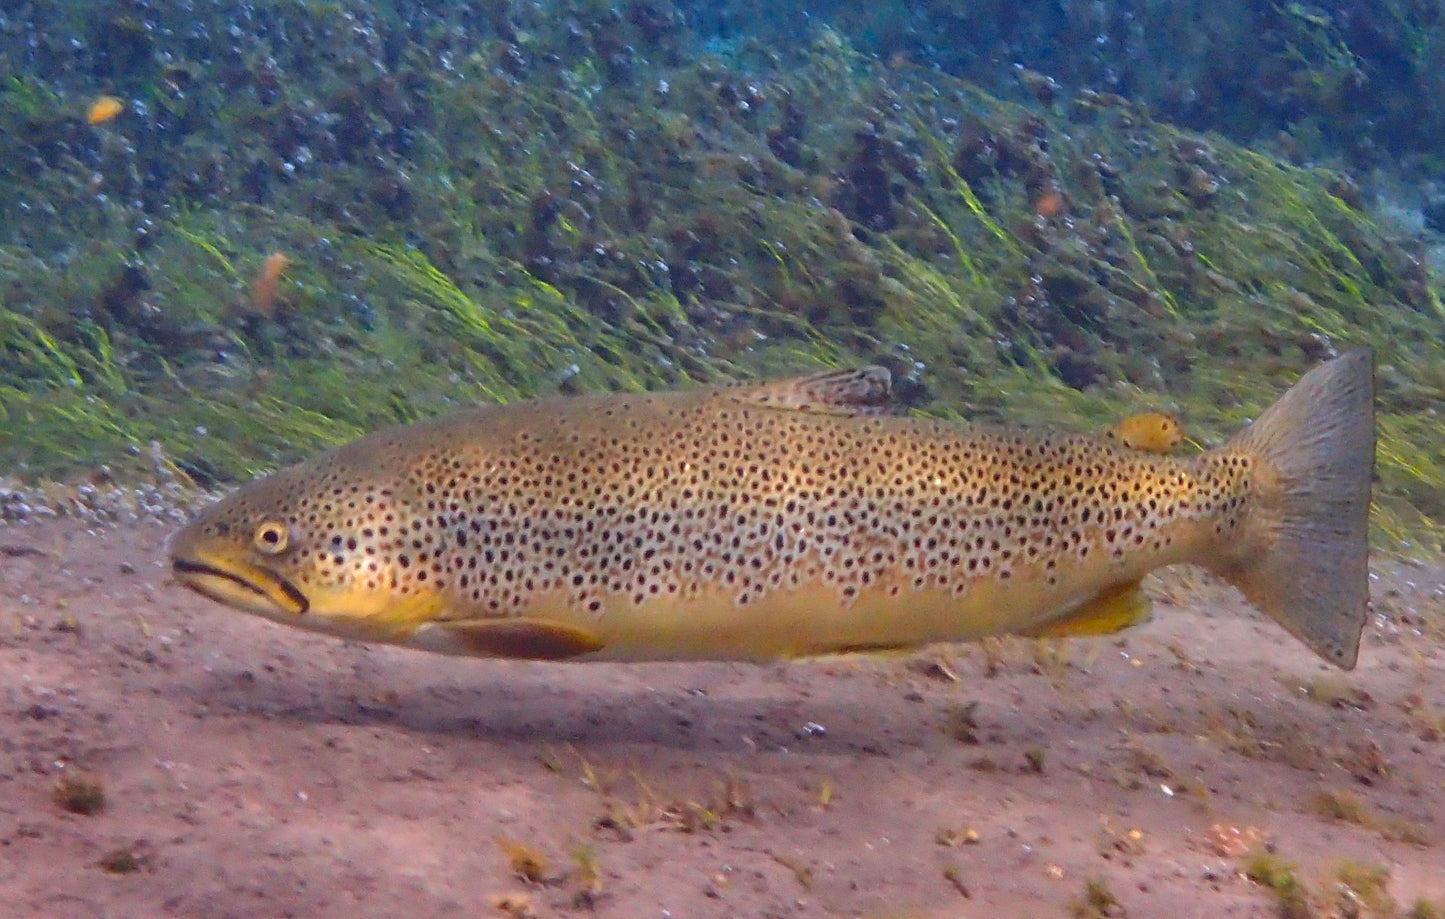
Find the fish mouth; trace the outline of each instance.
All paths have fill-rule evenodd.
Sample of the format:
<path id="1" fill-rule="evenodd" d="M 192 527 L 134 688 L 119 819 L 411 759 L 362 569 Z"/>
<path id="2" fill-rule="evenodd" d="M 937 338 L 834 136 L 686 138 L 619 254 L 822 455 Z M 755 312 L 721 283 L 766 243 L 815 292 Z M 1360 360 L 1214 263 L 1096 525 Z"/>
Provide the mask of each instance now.
<path id="1" fill-rule="evenodd" d="M 172 560 L 172 570 L 181 584 L 212 600 L 266 616 L 273 616 L 280 613 L 298 616 L 305 614 L 311 607 L 308 598 L 288 580 L 272 571 L 255 566 L 246 566 L 246 570 L 232 570 L 199 560 L 177 557 Z"/>

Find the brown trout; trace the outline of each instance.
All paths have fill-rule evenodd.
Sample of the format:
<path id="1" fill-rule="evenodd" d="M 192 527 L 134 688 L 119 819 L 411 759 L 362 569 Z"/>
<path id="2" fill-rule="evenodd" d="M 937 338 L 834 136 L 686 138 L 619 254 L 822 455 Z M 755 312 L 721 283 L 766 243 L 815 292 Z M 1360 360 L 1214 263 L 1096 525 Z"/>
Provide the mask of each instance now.
<path id="1" fill-rule="evenodd" d="M 451 654 L 553 660 L 762 659 L 913 646 L 1009 633 L 1066 635 L 1116 630 L 1149 616 L 1139 580 L 1160 566 L 1191 562 L 1216 572 L 1323 658 L 1343 668 L 1354 667 L 1367 607 L 1367 524 L 1374 453 L 1372 361 L 1367 351 L 1353 351 L 1311 370 L 1249 426 L 1219 448 L 1186 458 L 1085 434 L 959 424 L 886 414 L 889 374 L 877 366 L 753 385 L 674 392 L 550 398 L 486 407 L 381 431 L 251 483 L 205 510 L 171 540 L 170 555 L 177 580 L 212 599 L 289 625 Z"/>

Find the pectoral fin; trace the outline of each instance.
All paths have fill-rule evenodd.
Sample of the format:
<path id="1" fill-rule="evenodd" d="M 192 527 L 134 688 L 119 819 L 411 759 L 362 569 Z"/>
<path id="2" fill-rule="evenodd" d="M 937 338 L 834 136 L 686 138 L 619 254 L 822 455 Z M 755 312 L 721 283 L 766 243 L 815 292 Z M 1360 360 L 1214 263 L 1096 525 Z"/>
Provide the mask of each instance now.
<path id="1" fill-rule="evenodd" d="M 418 629 L 410 643 L 416 646 L 452 654 L 524 660 L 563 660 L 598 651 L 604 647 L 604 643 L 593 633 L 567 624 L 535 619 L 502 619 L 430 622 Z"/>
<path id="2" fill-rule="evenodd" d="M 1140 588 L 1140 583 L 1136 581 L 1108 589 L 1062 617 L 1030 630 L 1026 634 L 1036 637 L 1056 637 L 1109 634 L 1149 621 L 1152 617 L 1152 604 Z"/>

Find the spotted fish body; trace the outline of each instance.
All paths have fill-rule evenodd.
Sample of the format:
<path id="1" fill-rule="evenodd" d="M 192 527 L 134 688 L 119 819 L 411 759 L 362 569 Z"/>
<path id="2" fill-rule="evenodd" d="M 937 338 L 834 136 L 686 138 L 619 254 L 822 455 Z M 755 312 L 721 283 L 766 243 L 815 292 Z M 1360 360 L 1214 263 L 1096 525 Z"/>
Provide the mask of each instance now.
<path id="1" fill-rule="evenodd" d="M 1154 568 L 1189 561 L 1217 570 L 1326 658 L 1346 667 L 1354 664 L 1365 609 L 1364 526 L 1373 453 L 1369 356 L 1358 351 L 1315 370 L 1252 426 L 1221 449 L 1182 459 L 1087 435 L 961 425 L 880 413 L 889 386 L 878 367 L 743 387 L 537 400 L 483 408 L 382 431 L 250 484 L 208 509 L 172 540 L 171 554 L 178 579 L 208 596 L 289 624 L 449 653 L 540 659 L 762 659 L 971 639 L 1004 632 L 1065 634 L 1138 619 L 1137 581 Z"/>

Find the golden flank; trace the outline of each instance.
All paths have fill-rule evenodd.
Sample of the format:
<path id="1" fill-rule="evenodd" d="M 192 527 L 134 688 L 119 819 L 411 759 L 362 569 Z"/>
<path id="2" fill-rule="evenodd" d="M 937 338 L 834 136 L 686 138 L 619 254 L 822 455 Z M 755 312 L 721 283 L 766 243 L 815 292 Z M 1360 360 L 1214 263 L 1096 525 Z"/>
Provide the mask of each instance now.
<path id="1" fill-rule="evenodd" d="M 382 431 L 247 485 L 201 513 L 170 544 L 173 569 L 180 582 L 217 601 L 284 623 L 344 636 L 454 654 L 537 659 L 766 659 L 974 639 L 1000 633 L 1068 635 L 1118 629 L 1149 617 L 1139 580 L 1153 569 L 1182 562 L 1202 565 L 1237 585 L 1252 602 L 1325 659 L 1347 669 L 1355 664 L 1367 603 L 1366 530 L 1374 452 L 1371 357 L 1356 350 L 1311 370 L 1253 423 L 1222 446 L 1188 458 L 1087 434 L 953 424 L 888 414 L 888 371 L 872 367 L 763 384 L 676 392 L 551 398 L 487 407 Z"/>

